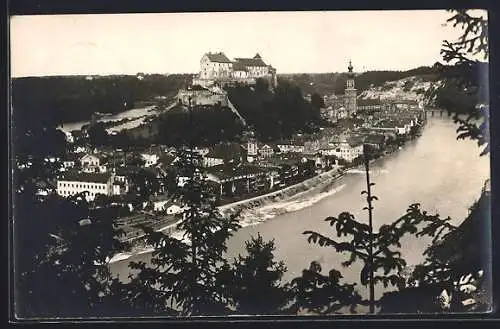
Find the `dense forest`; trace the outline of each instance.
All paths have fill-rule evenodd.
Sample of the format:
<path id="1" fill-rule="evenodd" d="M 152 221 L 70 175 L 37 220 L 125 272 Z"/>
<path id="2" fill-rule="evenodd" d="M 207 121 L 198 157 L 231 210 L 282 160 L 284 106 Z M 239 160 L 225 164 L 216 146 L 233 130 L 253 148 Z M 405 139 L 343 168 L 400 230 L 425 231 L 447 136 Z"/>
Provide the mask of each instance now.
<path id="1" fill-rule="evenodd" d="M 14 119 L 24 120 L 31 117 L 48 117 L 57 122 L 74 122 L 91 119 L 94 112 L 115 114 L 133 108 L 136 103 L 150 101 L 159 96 L 171 97 L 177 93 L 178 89 L 190 82 L 191 74 L 173 74 L 168 76 L 162 75 L 144 75 L 142 80 L 136 76 L 116 76 L 94 77 L 90 79 L 84 76 L 65 76 L 17 78 L 12 80 L 12 99 Z"/>
<path id="2" fill-rule="evenodd" d="M 281 81 L 278 87 L 274 93 L 269 90 L 267 84 L 262 80 L 258 80 L 256 87 L 240 86 L 227 88 L 229 98 L 239 112 L 247 121 L 261 140 L 269 140 L 288 137 L 297 132 L 312 132 L 322 124 L 319 109 L 303 98 L 303 93 L 298 86 L 285 80 Z"/>

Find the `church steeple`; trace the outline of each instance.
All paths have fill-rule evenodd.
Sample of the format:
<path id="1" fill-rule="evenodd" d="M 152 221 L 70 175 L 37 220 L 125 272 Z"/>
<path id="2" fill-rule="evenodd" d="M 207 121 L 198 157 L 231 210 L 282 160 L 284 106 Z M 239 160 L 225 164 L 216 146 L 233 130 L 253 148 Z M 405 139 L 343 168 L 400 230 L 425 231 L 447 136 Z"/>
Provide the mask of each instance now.
<path id="1" fill-rule="evenodd" d="M 351 60 L 349 60 L 348 70 L 346 83 L 345 96 L 344 100 L 346 109 L 348 113 L 350 118 L 357 110 L 357 92 L 355 88 L 355 75 L 353 71 L 353 66 Z"/>

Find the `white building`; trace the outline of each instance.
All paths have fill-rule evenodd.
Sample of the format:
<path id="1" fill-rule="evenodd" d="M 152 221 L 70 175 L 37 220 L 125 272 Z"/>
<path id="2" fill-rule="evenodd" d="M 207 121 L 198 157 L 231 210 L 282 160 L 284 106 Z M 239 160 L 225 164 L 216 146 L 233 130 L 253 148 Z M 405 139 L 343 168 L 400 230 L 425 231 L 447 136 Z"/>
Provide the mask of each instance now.
<path id="1" fill-rule="evenodd" d="M 64 177 L 57 182 L 57 194 L 63 197 L 67 197 L 84 192 L 86 192 L 86 197 L 87 201 L 93 201 L 96 195 L 101 194 L 109 196 L 113 194 L 113 178 L 111 174 L 107 173 L 67 173 Z"/>
<path id="2" fill-rule="evenodd" d="M 259 153 L 262 157 L 266 158 L 272 156 L 274 153 L 274 151 L 272 147 L 266 144 L 262 146 L 263 147 L 259 149 Z"/>
<path id="3" fill-rule="evenodd" d="M 343 141 L 337 144 L 335 150 L 334 155 L 349 162 L 351 162 L 356 158 L 362 155 L 363 153 L 363 144 L 360 142 L 352 140 L 348 141 Z"/>
<path id="4" fill-rule="evenodd" d="M 80 162 L 81 166 L 83 172 L 90 173 L 103 173 L 107 172 L 107 167 L 104 162 L 104 159 L 96 155 L 92 154 L 85 154 L 84 156 L 80 158 Z"/>
<path id="5" fill-rule="evenodd" d="M 304 143 L 299 141 L 289 141 L 291 142 L 287 142 L 279 143 L 277 146 L 280 151 L 280 152 L 287 153 L 304 153 L 305 149 Z"/>
<path id="6" fill-rule="evenodd" d="M 198 85 L 206 87 L 212 85 L 216 82 L 236 82 L 254 84 L 257 78 L 264 78 L 269 80 L 271 86 L 276 87 L 277 84 L 276 69 L 264 62 L 258 53 L 252 58 L 235 58 L 233 62 L 221 51 L 216 53 L 208 53 L 204 54 L 200 61 L 200 72 L 198 76 L 193 79 L 193 85 Z"/>
<path id="7" fill-rule="evenodd" d="M 109 196 L 114 195 L 121 195 L 128 192 L 128 185 L 127 181 L 121 181 L 116 179 L 114 174 L 110 173 L 85 173 L 67 172 L 57 183 L 57 194 L 63 197 L 67 197 L 84 192 L 86 193 L 86 201 L 93 201 L 98 194 L 101 194 Z"/>
<path id="8" fill-rule="evenodd" d="M 141 153 L 141 157 L 145 162 L 145 167 L 147 167 L 156 166 L 158 162 L 159 158 L 159 156 L 155 154 L 151 154 L 146 153 L 142 154 Z"/>

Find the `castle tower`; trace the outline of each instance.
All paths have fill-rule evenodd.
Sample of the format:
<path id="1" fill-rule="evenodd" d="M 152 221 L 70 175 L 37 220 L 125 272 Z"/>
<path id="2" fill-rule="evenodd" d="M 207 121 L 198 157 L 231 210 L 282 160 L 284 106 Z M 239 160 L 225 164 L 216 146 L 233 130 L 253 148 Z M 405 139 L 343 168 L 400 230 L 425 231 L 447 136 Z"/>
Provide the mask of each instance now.
<path id="1" fill-rule="evenodd" d="M 346 83 L 345 94 L 344 101 L 345 99 L 345 106 L 347 113 L 347 114 L 350 118 L 357 110 L 357 91 L 355 88 L 355 75 L 353 72 L 353 67 L 351 61 L 349 61 L 348 71 L 348 75 Z"/>

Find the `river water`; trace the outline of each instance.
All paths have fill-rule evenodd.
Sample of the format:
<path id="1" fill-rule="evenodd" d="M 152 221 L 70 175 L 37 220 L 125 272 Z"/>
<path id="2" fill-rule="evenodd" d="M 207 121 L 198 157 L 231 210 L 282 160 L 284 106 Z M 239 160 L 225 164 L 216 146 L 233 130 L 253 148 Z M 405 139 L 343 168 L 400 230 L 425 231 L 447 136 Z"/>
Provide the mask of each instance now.
<path id="1" fill-rule="evenodd" d="M 390 223 L 403 215 L 410 204 L 419 202 L 422 208 L 431 213 L 438 213 L 443 217 L 451 216 L 453 224 L 458 225 L 467 217 L 469 206 L 479 198 L 484 182 L 490 175 L 489 157 L 479 157 L 479 149 L 474 141 L 456 141 L 455 123 L 447 118 L 430 118 L 423 130 L 421 138 L 407 144 L 403 149 L 373 163 L 371 178 L 374 183 L 373 192 L 379 199 L 374 205 L 374 228 Z M 314 260 L 319 261 L 326 274 L 332 268 L 340 270 L 344 277 L 344 282 L 359 282 L 360 265 L 354 265 L 349 268 L 342 268 L 340 263 L 347 259 L 346 255 L 338 254 L 332 249 L 309 243 L 302 233 L 306 230 L 313 230 L 332 237 L 336 236 L 334 230 L 323 220 L 329 216 L 335 216 L 344 211 L 348 211 L 355 215 L 358 220 L 367 222 L 367 213 L 361 209 L 367 204 L 360 192 L 366 188 L 365 174 L 361 171 L 353 170 L 335 182 L 334 191 L 312 205 L 309 201 L 314 195 L 297 198 L 291 206 L 294 211 L 279 215 L 259 224 L 245 227 L 236 232 L 228 244 L 228 257 L 232 258 L 244 252 L 245 241 L 260 233 L 265 240 L 274 239 L 276 247 L 276 258 L 284 261 L 288 269 L 284 279 L 287 281 L 296 276 Z M 429 239 L 410 237 L 403 240 L 402 253 L 410 264 L 418 264 L 423 258 L 422 254 L 429 243 Z M 110 264 L 112 272 L 125 279 L 130 272 L 127 265 L 129 261 L 149 261 L 150 255 L 146 253 Z M 377 289 L 377 294 L 382 292 Z"/>

